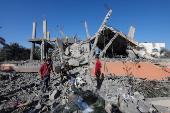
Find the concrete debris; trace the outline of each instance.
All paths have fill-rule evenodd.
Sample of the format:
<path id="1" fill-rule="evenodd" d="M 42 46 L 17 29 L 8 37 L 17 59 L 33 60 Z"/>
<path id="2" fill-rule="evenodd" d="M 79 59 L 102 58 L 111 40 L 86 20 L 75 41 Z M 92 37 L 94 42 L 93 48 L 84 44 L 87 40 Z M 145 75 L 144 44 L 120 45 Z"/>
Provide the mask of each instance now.
<path id="1" fill-rule="evenodd" d="M 66 107 L 67 103 L 72 100 L 68 100 L 74 94 L 69 92 L 73 92 L 76 94 L 81 95 L 80 92 L 81 91 L 91 90 L 92 92 L 96 92 L 96 88 L 97 84 L 95 78 L 93 77 L 88 69 L 83 70 L 85 66 L 79 66 L 70 71 L 78 72 L 76 76 L 75 83 L 71 85 L 72 81 L 70 80 L 66 81 L 63 85 L 60 82 L 60 74 L 51 74 L 50 86 L 51 92 L 43 94 L 40 91 L 40 86 L 41 81 L 40 81 L 38 73 L 3 73 L 10 77 L 6 80 L 1 80 L 3 83 L 0 88 L 1 102 L 1 110 L 5 110 L 5 112 L 10 112 L 14 111 L 21 112 L 20 107 L 16 107 L 13 109 L 10 108 L 13 107 L 8 104 L 10 102 L 18 102 L 25 106 L 23 111 L 27 110 L 31 113 L 32 111 L 37 112 L 37 110 L 42 112 L 53 111 L 62 105 Z M 154 111 L 159 112 L 157 111 L 167 112 L 168 108 L 164 106 L 154 104 L 153 101 L 164 100 L 170 96 L 169 81 L 161 80 L 153 80 L 151 81 L 143 79 L 135 78 L 127 76 L 115 76 L 114 77 L 101 79 L 101 88 L 97 92 L 105 101 L 107 103 L 105 106 L 107 112 L 115 112 L 120 111 L 124 112 L 125 111 L 130 113 L 134 112 L 147 112 Z M 90 108 L 83 111 L 84 112 L 90 110 Z M 152 96 L 153 100 L 146 98 L 151 98 Z M 163 96 L 165 98 L 159 98 Z M 111 107 L 115 105 L 117 107 Z"/>
<path id="2" fill-rule="evenodd" d="M 76 59 L 69 59 L 68 61 L 70 65 L 75 66 L 79 66 L 79 61 Z"/>
<path id="3" fill-rule="evenodd" d="M 52 94 L 49 94 L 49 99 L 52 100 L 56 99 L 57 95 L 57 90 L 55 90 L 52 92 L 51 90 Z"/>
<path id="4" fill-rule="evenodd" d="M 143 78 L 135 77 L 134 73 L 128 73 L 132 69 L 125 65 L 127 63 L 139 64 L 144 62 L 161 65 L 161 71 L 165 71 L 168 73 L 167 67 L 160 64 L 170 62 L 168 61 L 154 58 L 146 53 L 144 50 L 133 49 L 138 43 L 133 38 L 135 29 L 132 25 L 127 36 L 122 32 L 117 30 L 111 26 L 107 26 L 106 23 L 112 12 L 113 11 L 108 7 L 109 11 L 98 31 L 92 36 L 89 35 L 86 22 L 82 21 L 85 25 L 87 36 L 87 40 L 81 41 L 77 41 L 77 34 L 73 37 L 67 36 L 61 31 L 63 27 L 59 30 L 64 37 L 63 39 L 58 37 L 50 39 L 50 31 L 47 32 L 47 21 L 43 20 L 43 39 L 39 38 L 36 38 L 36 22 L 33 23 L 33 34 L 32 39 L 27 40 L 32 43 L 30 60 L 24 61 L 9 61 L 10 64 L 15 64 L 13 67 L 14 71 L 0 71 L 0 112 L 11 113 L 83 113 L 139 113 L 144 112 L 146 113 L 169 112 L 169 106 L 164 105 L 165 100 L 170 103 L 170 81 L 168 76 L 161 80 L 153 79 L 155 80 L 148 80 Z M 42 65 L 47 57 L 49 48 L 53 49 L 51 57 L 53 61 L 53 69 L 55 70 L 55 74 L 51 72 L 50 78 L 49 93 L 41 93 L 41 81 L 38 73 L 41 65 Z M 92 69 L 95 67 L 94 60 L 96 50 L 98 50 L 100 60 L 103 62 L 102 67 L 102 72 L 100 80 L 100 89 L 97 89 L 97 82 L 92 74 Z M 112 62 L 121 62 L 121 64 L 126 66 L 122 68 L 127 72 L 121 75 L 117 75 L 108 71 L 110 67 L 106 65 Z M 61 83 L 61 75 L 60 70 L 67 61 L 71 67 L 69 73 L 70 77 L 63 76 L 63 80 Z M 41 45 L 41 60 L 33 60 L 34 45 L 36 43 Z M 137 68 L 142 68 L 138 64 Z M 137 74 L 139 71 L 135 71 Z"/>

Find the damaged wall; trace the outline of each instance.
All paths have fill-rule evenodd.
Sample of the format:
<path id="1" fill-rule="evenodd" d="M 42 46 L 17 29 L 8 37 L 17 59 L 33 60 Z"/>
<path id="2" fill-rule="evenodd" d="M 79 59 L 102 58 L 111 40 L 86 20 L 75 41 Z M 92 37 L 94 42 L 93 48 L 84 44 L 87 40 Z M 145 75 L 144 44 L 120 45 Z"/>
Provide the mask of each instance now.
<path id="1" fill-rule="evenodd" d="M 105 73 L 111 74 L 110 73 L 113 75 L 113 73 L 116 75 L 122 76 L 123 75 L 128 74 L 132 74 L 135 76 L 133 77 L 140 78 L 146 78 L 150 80 L 153 79 L 161 79 L 167 76 L 169 76 L 169 72 L 167 72 L 170 68 L 168 67 L 167 67 L 166 71 L 162 68 L 148 62 L 140 62 L 136 63 L 128 62 L 122 63 L 124 62 L 105 62 L 101 61 L 102 66 L 101 71 L 102 74 L 103 72 L 105 76 Z M 93 64 L 91 63 L 91 67 L 90 71 L 94 77 L 95 70 L 94 66 L 92 66 Z M 104 68 L 105 66 L 105 70 Z"/>

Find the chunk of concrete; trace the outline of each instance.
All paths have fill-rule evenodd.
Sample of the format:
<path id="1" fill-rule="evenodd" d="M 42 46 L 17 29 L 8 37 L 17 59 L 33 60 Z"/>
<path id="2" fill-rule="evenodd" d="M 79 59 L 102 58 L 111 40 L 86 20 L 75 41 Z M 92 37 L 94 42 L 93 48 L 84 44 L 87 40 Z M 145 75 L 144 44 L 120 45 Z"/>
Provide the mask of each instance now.
<path id="1" fill-rule="evenodd" d="M 169 111 L 167 107 L 158 105 L 152 105 L 160 112 L 169 113 Z"/>
<path id="2" fill-rule="evenodd" d="M 145 58 L 146 52 L 142 50 L 141 50 L 139 51 L 138 52 L 138 56 L 144 58 Z"/>
<path id="3" fill-rule="evenodd" d="M 55 90 L 51 93 L 53 94 L 49 94 L 49 99 L 52 100 L 53 100 L 57 98 L 57 90 Z"/>
<path id="4" fill-rule="evenodd" d="M 135 53 L 131 50 L 126 50 L 126 51 L 128 55 L 128 57 L 134 59 L 132 58 L 136 58 L 136 57 Z"/>
<path id="5" fill-rule="evenodd" d="M 79 61 L 77 59 L 73 59 L 73 58 L 69 60 L 68 59 L 69 65 L 74 66 L 79 66 Z"/>
<path id="6" fill-rule="evenodd" d="M 135 92 L 134 95 L 135 98 L 138 99 L 143 100 L 144 98 L 144 96 L 138 92 Z"/>
<path id="7" fill-rule="evenodd" d="M 92 84 L 92 80 L 89 74 L 87 74 L 86 77 L 86 81 L 88 84 Z"/>
<path id="8" fill-rule="evenodd" d="M 38 103 L 35 108 L 37 109 L 41 109 L 41 107 L 42 107 L 40 103 Z"/>

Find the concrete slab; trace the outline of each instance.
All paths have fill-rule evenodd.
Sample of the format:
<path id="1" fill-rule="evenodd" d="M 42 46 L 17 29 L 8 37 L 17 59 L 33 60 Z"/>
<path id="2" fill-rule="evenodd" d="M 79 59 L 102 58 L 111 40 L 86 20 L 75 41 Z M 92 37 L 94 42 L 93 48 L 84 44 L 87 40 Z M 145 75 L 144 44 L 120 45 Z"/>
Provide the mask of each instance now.
<path id="1" fill-rule="evenodd" d="M 168 107 L 170 106 L 170 99 L 168 100 L 162 100 L 152 101 L 151 103 L 154 105 L 158 105 Z"/>

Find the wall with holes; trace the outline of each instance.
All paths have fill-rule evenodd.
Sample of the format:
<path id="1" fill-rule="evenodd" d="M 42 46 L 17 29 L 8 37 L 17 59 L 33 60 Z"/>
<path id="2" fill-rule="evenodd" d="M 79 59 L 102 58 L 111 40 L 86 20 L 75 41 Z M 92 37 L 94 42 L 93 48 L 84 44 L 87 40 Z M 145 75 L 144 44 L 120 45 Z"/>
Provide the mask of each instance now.
<path id="1" fill-rule="evenodd" d="M 123 75 L 132 74 L 135 76 L 133 77 L 142 78 L 146 78 L 150 80 L 151 79 L 161 79 L 167 77 L 165 76 L 170 76 L 170 68 L 168 67 L 166 67 L 166 69 L 163 68 L 153 64 L 145 62 L 135 63 L 129 62 L 125 63 L 121 62 L 105 62 L 105 64 L 102 60 L 101 64 L 102 63 L 101 73 L 103 73 L 105 77 L 106 72 L 108 74 L 110 73 L 121 76 Z M 95 70 L 94 66 L 89 66 L 91 67 L 90 70 L 93 76 L 95 76 L 94 73 L 95 75 Z"/>

